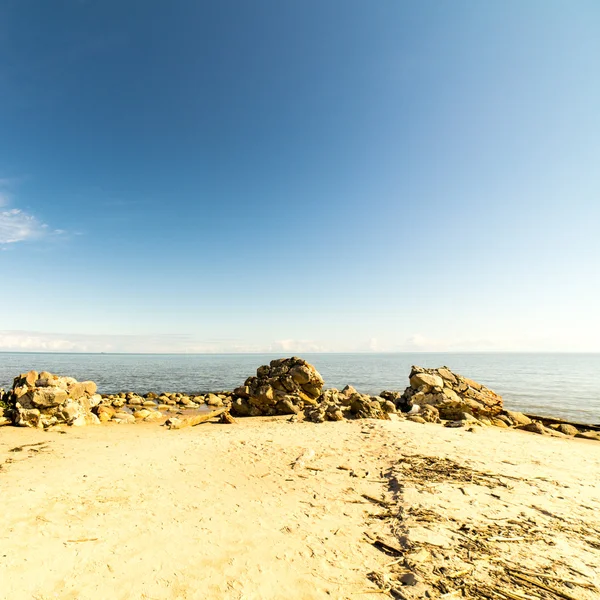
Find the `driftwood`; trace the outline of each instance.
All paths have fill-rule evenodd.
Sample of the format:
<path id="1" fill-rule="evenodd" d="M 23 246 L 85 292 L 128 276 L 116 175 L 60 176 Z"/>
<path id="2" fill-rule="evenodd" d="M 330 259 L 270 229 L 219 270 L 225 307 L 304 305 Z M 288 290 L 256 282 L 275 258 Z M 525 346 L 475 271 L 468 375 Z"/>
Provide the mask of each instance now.
<path id="1" fill-rule="evenodd" d="M 212 411 L 182 419 L 176 418 L 171 418 L 166 421 L 165 424 L 169 429 L 179 429 L 190 426 L 195 426 L 210 420 L 215 417 L 219 416 L 229 411 L 229 407 L 219 407 Z"/>
<path id="2" fill-rule="evenodd" d="M 552 593 L 567 600 L 578 600 L 578 598 L 567 593 L 552 586 L 543 583 L 535 579 L 525 575 L 523 575 L 514 571 L 510 572 L 509 572 L 512 577 L 528 583 L 539 588 Z"/>

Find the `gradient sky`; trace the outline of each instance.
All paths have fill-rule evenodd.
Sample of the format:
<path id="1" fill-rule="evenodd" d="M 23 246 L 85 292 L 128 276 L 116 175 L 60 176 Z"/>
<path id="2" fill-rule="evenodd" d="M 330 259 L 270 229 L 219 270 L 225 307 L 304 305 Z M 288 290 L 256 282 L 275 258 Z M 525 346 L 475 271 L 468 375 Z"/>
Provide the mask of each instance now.
<path id="1" fill-rule="evenodd" d="M 600 3 L 593 1 L 512 0 L 492 1 L 221 0 L 209 3 L 194 0 L 3 0 L 0 11 L 0 349 L 151 352 L 441 350 L 600 351 Z"/>

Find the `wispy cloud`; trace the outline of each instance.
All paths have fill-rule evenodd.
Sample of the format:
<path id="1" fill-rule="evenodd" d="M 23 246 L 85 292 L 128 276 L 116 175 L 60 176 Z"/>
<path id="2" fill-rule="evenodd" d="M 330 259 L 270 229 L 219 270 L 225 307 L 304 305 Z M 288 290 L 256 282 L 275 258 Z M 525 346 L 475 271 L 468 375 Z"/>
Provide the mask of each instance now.
<path id="1" fill-rule="evenodd" d="M 47 232 L 48 226 L 40 221 L 34 216 L 27 213 L 19 209 L 8 209 L 10 210 L 0 211 L 0 244 L 10 244 L 40 238 Z"/>
<path id="2" fill-rule="evenodd" d="M 8 190 L 15 183 L 15 179 L 4 178 L 0 178 L 0 213 L 0 245 L 7 245 L 39 239 L 43 237 L 63 235 L 65 232 L 60 229 L 51 230 L 48 225 L 35 216 L 19 208 L 10 208 L 12 201 L 12 195 Z"/>

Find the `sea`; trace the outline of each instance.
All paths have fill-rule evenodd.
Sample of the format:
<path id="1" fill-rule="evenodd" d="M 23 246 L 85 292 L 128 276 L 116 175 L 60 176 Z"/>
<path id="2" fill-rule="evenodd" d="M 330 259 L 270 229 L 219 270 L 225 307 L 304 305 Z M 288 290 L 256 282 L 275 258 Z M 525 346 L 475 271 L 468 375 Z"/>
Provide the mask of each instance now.
<path id="1" fill-rule="evenodd" d="M 582 423 L 600 424 L 600 354 L 516 353 L 405 353 L 307 354 L 301 356 L 315 366 L 324 378 L 326 387 L 342 388 L 349 383 L 362 393 L 377 394 L 384 390 L 403 390 L 408 384 L 408 376 L 412 365 L 432 368 L 446 366 L 455 372 L 480 382 L 503 396 L 505 408 L 543 416 L 550 416 Z M 137 354 L 10 353 L 0 353 L 0 387 L 9 388 L 17 374 L 31 370 L 50 372 L 96 382 L 101 393 L 113 393 L 121 391 L 150 392 L 194 392 L 230 390 L 238 386 L 260 366 L 281 355 L 259 354 Z"/>

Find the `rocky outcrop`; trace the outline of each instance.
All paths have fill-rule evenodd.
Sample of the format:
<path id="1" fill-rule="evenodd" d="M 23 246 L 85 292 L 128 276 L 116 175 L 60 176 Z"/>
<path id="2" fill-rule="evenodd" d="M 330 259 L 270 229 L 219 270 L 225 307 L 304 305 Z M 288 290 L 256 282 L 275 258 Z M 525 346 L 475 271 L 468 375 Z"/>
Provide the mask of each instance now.
<path id="1" fill-rule="evenodd" d="M 232 415 L 243 416 L 276 415 L 281 414 L 297 414 L 307 406 L 317 406 L 317 400 L 321 395 L 324 383 L 323 379 L 314 367 L 301 358 L 293 357 L 273 360 L 269 365 L 264 365 L 258 368 L 256 376 L 250 377 L 245 381 L 244 385 L 234 390 L 234 398 L 231 408 Z"/>
<path id="2" fill-rule="evenodd" d="M 29 371 L 16 377 L 11 390 L 6 394 L 4 402 L 10 413 L 12 421 L 15 425 L 28 427 L 45 428 L 58 424 L 76 425 L 99 424 L 99 419 L 91 410 L 101 402 L 101 396 L 96 393 L 97 389 L 96 384 L 91 381 L 79 382 L 71 377 L 63 377 L 46 372 Z"/>
<path id="3" fill-rule="evenodd" d="M 413 365 L 409 378 L 410 384 L 396 404 L 405 407 L 416 405 L 422 406 L 429 405 L 437 408 L 440 419 L 456 420 L 461 413 L 468 413 L 478 417 L 494 417 L 502 411 L 502 398 L 496 393 L 475 381 L 454 373 L 446 367 L 435 369 L 427 369 Z"/>

